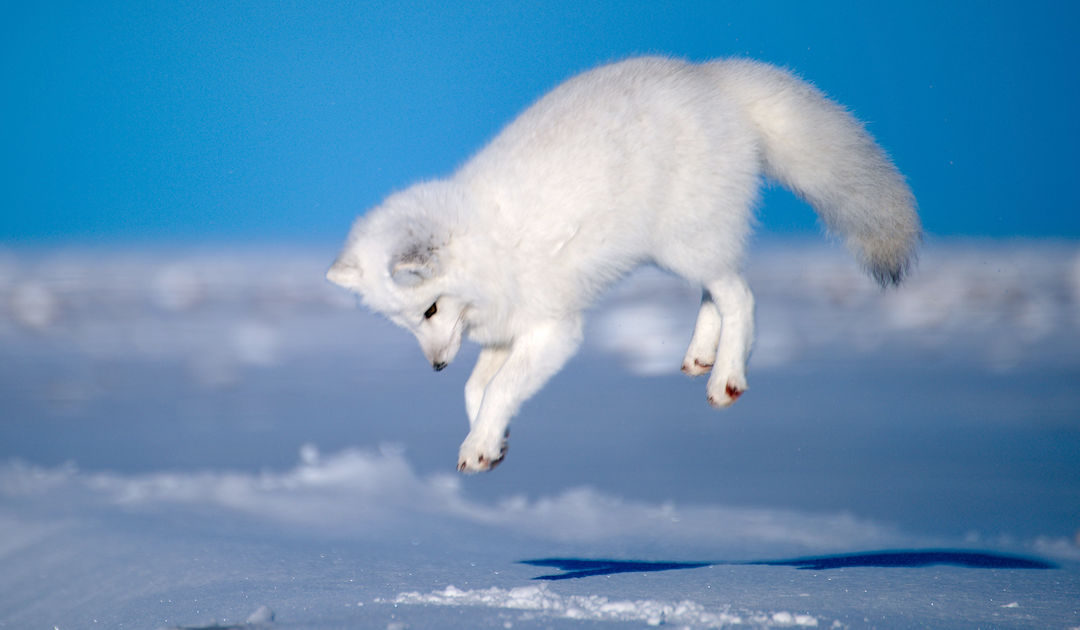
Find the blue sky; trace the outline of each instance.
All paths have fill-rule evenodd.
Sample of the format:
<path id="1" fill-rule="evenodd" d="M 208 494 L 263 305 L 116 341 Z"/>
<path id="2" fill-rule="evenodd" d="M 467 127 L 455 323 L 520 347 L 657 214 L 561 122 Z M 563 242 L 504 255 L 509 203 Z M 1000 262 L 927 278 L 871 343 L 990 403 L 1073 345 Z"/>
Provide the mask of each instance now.
<path id="1" fill-rule="evenodd" d="M 730 55 L 749 56 L 791 67 L 855 111 L 893 156 L 915 189 L 928 232 L 936 235 L 1080 237 L 1080 194 L 1077 190 L 1080 89 L 1074 70 L 1080 58 L 1080 4 L 1068 2 L 574 2 L 128 3 L 18 3 L 7 10 L 0 32 L 1 243 L 128 241 L 337 241 L 353 217 L 394 189 L 453 170 L 526 105 L 561 80 L 593 65 L 641 53 L 659 53 L 699 60 Z M 765 232 L 800 233 L 817 230 L 812 212 L 785 193 L 771 190 L 760 213 Z"/>

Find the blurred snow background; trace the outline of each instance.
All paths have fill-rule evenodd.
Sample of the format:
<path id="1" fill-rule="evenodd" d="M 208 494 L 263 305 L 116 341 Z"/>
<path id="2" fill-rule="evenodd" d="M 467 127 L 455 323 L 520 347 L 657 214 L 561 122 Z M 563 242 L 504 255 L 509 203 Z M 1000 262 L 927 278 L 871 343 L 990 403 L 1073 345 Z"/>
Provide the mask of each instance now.
<path id="1" fill-rule="evenodd" d="M 184 363 L 194 380 L 211 388 L 235 381 L 245 369 L 274 366 L 348 347 L 366 356 L 405 345 L 385 328 L 367 323 L 350 295 L 320 280 L 328 259 L 324 251 L 294 247 L 281 248 L 154 251 L 130 247 L 118 252 L 105 249 L 0 249 L 0 339 L 6 351 L 38 358 L 57 352 L 72 360 Z M 782 367 L 829 346 L 829 352 L 875 354 L 891 344 L 891 350 L 936 357 L 966 347 L 963 360 L 976 368 L 1005 372 L 1027 365 L 1076 365 L 1080 358 L 1072 341 L 1080 327 L 1080 250 L 1073 242 L 1029 241 L 930 243 L 914 276 L 901 290 L 882 292 L 837 248 L 797 241 L 759 245 L 748 269 L 758 302 L 759 338 L 753 357 L 755 369 Z M 617 287 L 593 313 L 586 353 L 608 352 L 620 357 L 623 367 L 642 375 L 665 375 L 679 362 L 696 312 L 697 291 L 658 271 L 645 269 Z"/>
<path id="2" fill-rule="evenodd" d="M 0 627 L 173 627 L 239 623 L 264 604 L 278 613 L 251 618 L 258 627 L 576 627 L 580 623 L 785 626 L 949 625 L 1077 626 L 1080 591 L 1080 248 L 1072 241 L 930 241 L 916 273 L 901 290 L 881 292 L 839 248 L 812 241 L 757 244 L 747 270 L 757 298 L 758 341 L 751 361 L 749 393 L 730 410 L 716 413 L 704 402 L 704 382 L 678 374 L 700 295 L 676 279 L 646 269 L 617 287 L 593 310 L 583 351 L 518 415 L 507 461 L 492 474 L 460 478 L 452 467 L 466 428 L 461 391 L 476 348 L 467 348 L 449 371 L 434 375 L 407 334 L 356 307 L 354 299 L 321 280 L 333 248 L 8 248 L 0 257 Z M 772 567 L 724 567 L 604 577 L 537 586 L 522 560 L 558 556 L 720 562 L 893 548 L 974 547 L 1034 555 L 1062 565 L 1058 571 L 852 570 L 825 575 Z"/>

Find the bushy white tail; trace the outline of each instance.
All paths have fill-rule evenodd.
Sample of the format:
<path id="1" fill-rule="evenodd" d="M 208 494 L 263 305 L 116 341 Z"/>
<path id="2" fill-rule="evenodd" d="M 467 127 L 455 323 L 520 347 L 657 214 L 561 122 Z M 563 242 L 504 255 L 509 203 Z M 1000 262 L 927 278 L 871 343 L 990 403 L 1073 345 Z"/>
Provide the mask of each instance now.
<path id="1" fill-rule="evenodd" d="M 901 174 L 859 121 L 813 86 L 778 68 L 757 62 L 737 60 L 718 63 L 716 68 L 721 80 L 738 100 L 759 132 L 766 174 L 794 192 L 813 206 L 829 230 L 841 236 L 863 266 L 883 286 L 900 283 L 912 263 L 921 232 L 914 197 Z"/>

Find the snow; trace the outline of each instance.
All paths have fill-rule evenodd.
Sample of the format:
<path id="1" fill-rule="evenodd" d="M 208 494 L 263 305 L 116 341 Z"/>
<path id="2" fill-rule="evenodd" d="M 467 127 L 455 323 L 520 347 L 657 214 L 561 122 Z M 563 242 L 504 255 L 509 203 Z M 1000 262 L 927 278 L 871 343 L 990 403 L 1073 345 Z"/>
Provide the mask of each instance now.
<path id="1" fill-rule="evenodd" d="M 670 602 L 650 600 L 624 600 L 614 601 L 602 596 L 563 596 L 553 592 L 545 585 L 508 589 L 493 588 L 463 591 L 452 586 L 427 594 L 408 592 L 399 594 L 391 603 L 398 604 L 448 606 L 479 606 L 527 611 L 540 611 L 547 617 L 581 620 L 641 622 L 649 626 L 672 624 L 701 627 L 717 627 L 747 624 L 758 626 L 789 626 L 812 627 L 818 626 L 817 619 L 809 615 L 796 615 L 786 612 L 767 613 L 753 612 L 733 613 L 729 611 L 711 611 L 693 601 Z"/>
<path id="2" fill-rule="evenodd" d="M 474 348 L 444 373 L 432 374 L 407 334 L 356 308 L 354 301 L 321 281 L 334 247 L 141 250 L 13 249 L 0 253 L 0 611 L 0 627 L 245 628 L 911 627 L 1080 627 L 1080 334 L 1080 246 L 1066 242 L 930 242 L 909 285 L 883 294 L 838 249 L 821 244 L 765 243 L 755 249 L 748 272 L 758 300 L 759 339 L 750 369 L 751 390 L 730 411 L 714 412 L 704 402 L 704 382 L 677 373 L 700 297 L 691 289 L 657 272 L 643 272 L 617 288 L 593 311 L 582 353 L 520 412 L 507 461 L 491 474 L 462 477 L 452 465 L 465 428 L 461 390 Z M 1044 561 L 1054 568 L 1020 568 L 1008 558 Z"/>
<path id="3" fill-rule="evenodd" d="M 441 474 L 419 477 L 399 450 L 386 446 L 379 452 L 347 450 L 330 457 L 312 457 L 310 444 L 304 448 L 304 461 L 292 469 L 279 472 L 194 471 L 123 475 L 105 472 L 81 472 L 73 467 L 42 468 L 14 462 L 0 470 L 0 490 L 11 499 L 30 497 L 41 502 L 96 511 L 104 507 L 129 512 L 151 512 L 206 508 L 247 518 L 316 531 L 326 535 L 346 536 L 358 530 L 394 537 L 413 530 L 426 531 L 422 523 L 435 519 L 442 526 L 494 529 L 556 542 L 592 544 L 619 540 L 626 544 L 646 544 L 655 539 L 715 548 L 737 543 L 750 547 L 770 547 L 784 543 L 812 549 L 842 549 L 849 545 L 872 546 L 900 540 L 898 534 L 884 527 L 843 514 L 816 515 L 789 510 L 662 504 L 626 500 L 587 488 L 569 489 L 555 496 L 530 499 L 520 495 L 489 504 L 464 495 L 459 477 Z"/>

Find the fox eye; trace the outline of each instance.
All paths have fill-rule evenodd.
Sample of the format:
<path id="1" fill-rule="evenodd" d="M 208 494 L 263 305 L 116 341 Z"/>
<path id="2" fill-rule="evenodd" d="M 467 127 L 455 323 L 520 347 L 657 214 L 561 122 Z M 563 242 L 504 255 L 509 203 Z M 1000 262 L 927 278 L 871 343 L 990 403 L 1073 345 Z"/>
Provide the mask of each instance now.
<path id="1" fill-rule="evenodd" d="M 433 303 L 424 313 L 424 318 L 429 319 L 436 314 L 437 310 L 437 303 Z"/>

